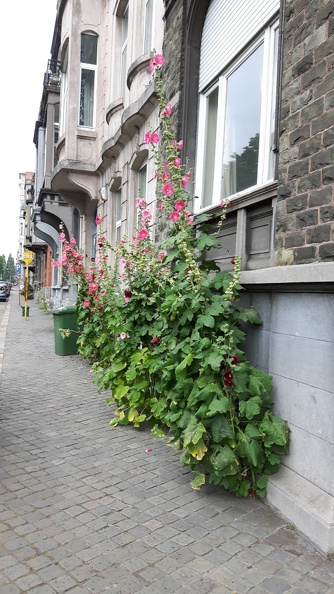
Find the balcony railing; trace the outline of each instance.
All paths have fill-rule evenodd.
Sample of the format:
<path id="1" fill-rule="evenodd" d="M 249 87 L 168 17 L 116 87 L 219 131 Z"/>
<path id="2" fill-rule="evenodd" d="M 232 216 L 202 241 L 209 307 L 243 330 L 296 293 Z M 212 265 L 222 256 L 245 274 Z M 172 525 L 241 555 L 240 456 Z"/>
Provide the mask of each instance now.
<path id="1" fill-rule="evenodd" d="M 60 90 L 61 74 L 61 70 L 60 68 L 61 64 L 59 61 L 50 59 L 52 60 L 48 60 L 48 64 L 46 73 L 44 75 L 44 87 L 52 87 Z"/>

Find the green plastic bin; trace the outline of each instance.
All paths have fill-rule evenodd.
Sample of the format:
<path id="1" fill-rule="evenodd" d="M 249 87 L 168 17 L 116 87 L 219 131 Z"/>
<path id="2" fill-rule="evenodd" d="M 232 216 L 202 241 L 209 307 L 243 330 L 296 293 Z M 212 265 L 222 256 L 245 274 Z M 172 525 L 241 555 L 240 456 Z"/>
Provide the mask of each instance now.
<path id="1" fill-rule="evenodd" d="M 55 352 L 57 355 L 64 356 L 77 354 L 77 340 L 78 336 L 77 331 L 78 331 L 77 320 L 76 306 L 69 306 L 65 308 L 57 310 L 53 310 L 55 348 Z M 63 337 L 59 330 L 61 329 L 68 329 L 74 331 L 67 337 Z"/>

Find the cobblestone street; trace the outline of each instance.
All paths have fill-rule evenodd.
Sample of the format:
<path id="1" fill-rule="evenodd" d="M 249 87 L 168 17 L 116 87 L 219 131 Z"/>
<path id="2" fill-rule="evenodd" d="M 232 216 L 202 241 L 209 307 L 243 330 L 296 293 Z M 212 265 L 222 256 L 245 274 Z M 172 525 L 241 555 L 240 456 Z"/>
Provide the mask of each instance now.
<path id="1" fill-rule="evenodd" d="M 90 380 L 90 368 L 77 356 L 57 356 L 54 351 L 53 317 L 41 311 L 34 302 L 29 302 L 30 314 L 26 321 L 22 316 L 17 290 L 13 290 L 8 303 L 0 303 L 0 434 L 1 454 L 0 479 L 0 594 L 50 594 L 59 593 L 82 594 L 170 594 L 240 594 L 255 593 L 334 594 L 334 561 L 326 560 L 289 525 L 259 499 L 239 499 L 218 488 L 205 487 L 198 491 L 191 490 L 189 472 L 180 464 L 178 455 L 163 442 L 151 436 L 149 430 L 126 427 L 109 428 L 112 412 Z"/>

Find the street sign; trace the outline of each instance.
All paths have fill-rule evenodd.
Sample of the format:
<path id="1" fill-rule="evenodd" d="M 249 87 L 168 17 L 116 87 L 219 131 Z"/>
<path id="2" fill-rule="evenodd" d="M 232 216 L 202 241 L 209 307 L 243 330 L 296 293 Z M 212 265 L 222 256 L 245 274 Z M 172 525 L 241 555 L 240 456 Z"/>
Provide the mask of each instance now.
<path id="1" fill-rule="evenodd" d="M 34 253 L 32 251 L 28 250 L 27 250 L 23 252 L 23 260 L 27 265 L 31 263 L 33 261 L 34 257 Z"/>
<path id="2" fill-rule="evenodd" d="M 21 272 L 21 265 L 22 264 L 18 263 L 16 265 L 16 275 L 19 275 Z"/>

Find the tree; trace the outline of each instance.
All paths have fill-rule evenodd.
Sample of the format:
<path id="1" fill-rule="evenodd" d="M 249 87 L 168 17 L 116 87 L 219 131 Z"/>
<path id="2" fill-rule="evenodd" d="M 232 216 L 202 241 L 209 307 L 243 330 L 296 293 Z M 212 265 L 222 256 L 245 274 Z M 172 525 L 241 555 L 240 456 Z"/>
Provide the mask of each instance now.
<path id="1" fill-rule="evenodd" d="M 15 275 L 15 263 L 13 258 L 11 254 L 9 254 L 6 265 L 5 270 L 5 279 L 11 281 Z"/>
<path id="2" fill-rule="evenodd" d="M 1 255 L 3 256 L 0 256 L 0 279 L 4 279 L 5 275 L 6 267 L 6 260 L 5 255 Z"/>

